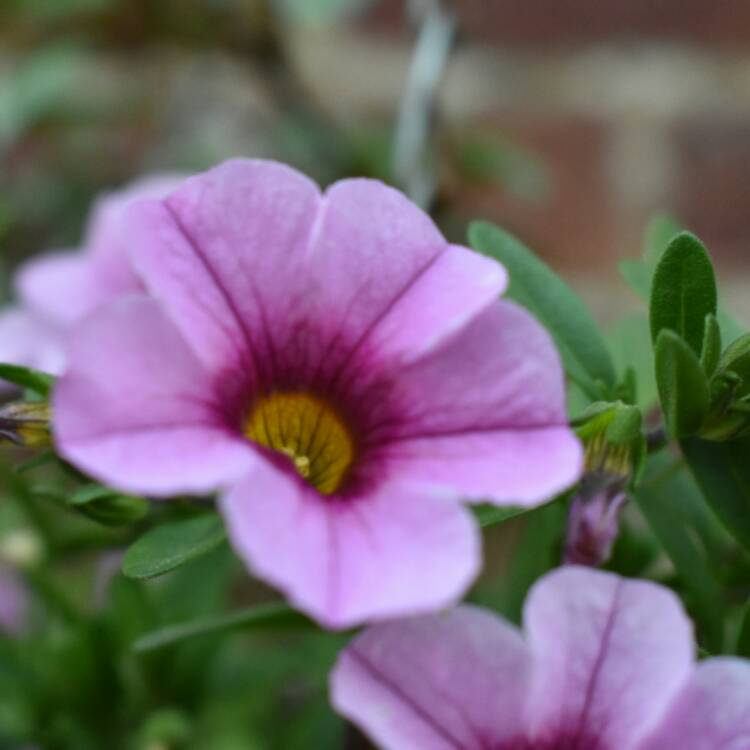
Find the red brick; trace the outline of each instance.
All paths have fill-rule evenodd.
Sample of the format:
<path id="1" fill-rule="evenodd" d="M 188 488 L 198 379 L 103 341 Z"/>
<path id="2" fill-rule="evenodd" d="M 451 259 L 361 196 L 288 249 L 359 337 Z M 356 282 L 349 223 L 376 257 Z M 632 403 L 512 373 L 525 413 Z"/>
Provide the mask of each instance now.
<path id="1" fill-rule="evenodd" d="M 746 262 L 750 246 L 750 119 L 722 117 L 711 115 L 676 126 L 675 140 L 680 157 L 678 171 L 676 205 L 678 214 L 685 223 L 702 238 L 715 256 L 736 263 Z"/>
<path id="2" fill-rule="evenodd" d="M 605 164 L 609 138 L 606 125 L 598 120 L 572 116 L 541 117 L 537 114 L 504 113 L 494 117 L 490 123 L 509 138 L 511 143 L 518 144 L 540 158 L 549 178 L 549 189 L 538 199 L 523 198 L 500 186 L 484 184 L 478 185 L 448 179 L 445 197 L 451 208 L 466 219 L 484 218 L 497 223 L 517 235 L 554 264 L 609 268 L 616 257 L 616 205 L 609 188 Z"/>
<path id="3" fill-rule="evenodd" d="M 710 45 L 723 44 L 742 44 L 750 41 L 750 4 L 744 0 L 720 0 L 714 3 L 703 0 L 558 0 L 539 0 L 523 3 L 516 0 L 450 0 L 458 15 L 462 29 L 470 36 L 504 44 L 524 46 L 565 45 L 613 39 L 644 38 L 692 41 Z M 395 28 L 403 25 L 404 0 L 383 0 L 375 3 L 370 19 L 374 23 Z"/>

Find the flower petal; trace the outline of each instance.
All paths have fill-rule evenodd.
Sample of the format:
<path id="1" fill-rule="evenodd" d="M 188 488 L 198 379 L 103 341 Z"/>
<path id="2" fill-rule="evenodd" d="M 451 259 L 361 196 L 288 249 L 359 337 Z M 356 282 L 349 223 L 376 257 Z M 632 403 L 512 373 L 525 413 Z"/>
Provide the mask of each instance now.
<path id="1" fill-rule="evenodd" d="M 155 301 L 137 295 L 106 305 L 74 329 L 71 340 L 69 369 L 54 391 L 55 435 L 62 455 L 92 475 L 123 490 L 159 495 L 209 491 L 236 477 L 248 468 L 254 455 L 248 443 L 235 436 L 222 424 L 212 381 Z"/>
<path id="2" fill-rule="evenodd" d="M 602 746 L 626 750 L 632 748 L 654 725 L 690 673 L 693 648 L 691 625 L 677 597 L 666 588 L 645 581 L 630 581 L 611 574 L 586 568 L 568 567 L 551 573 L 534 586 L 525 604 L 524 623 L 533 661 L 532 676 L 528 714 L 534 740 L 540 743 L 558 741 L 593 743 L 596 738 Z"/>
<path id="3" fill-rule="evenodd" d="M 256 574 L 283 590 L 293 603 L 330 628 L 342 628 L 373 619 L 422 613 L 455 603 L 478 572 L 480 557 L 478 534 L 469 516 L 457 504 L 416 494 L 402 488 L 380 486 L 374 495 L 349 498 L 323 497 L 290 473 L 268 462 L 260 462 L 223 499 L 222 506 L 234 547 Z"/>
<path id="4" fill-rule="evenodd" d="M 418 486 L 449 488 L 469 502 L 486 502 L 502 505 L 535 506 L 553 497 L 571 486 L 581 476 L 582 454 L 580 442 L 566 426 L 512 431 L 504 430 L 405 440 L 389 450 L 386 464 L 394 474 L 398 473 L 399 481 L 412 483 Z"/>
<path id="5" fill-rule="evenodd" d="M 371 338 L 371 345 L 382 356 L 397 356 L 402 363 L 410 362 L 438 347 L 444 339 L 454 334 L 483 309 L 497 299 L 507 285 L 507 274 L 504 268 L 492 259 L 461 246 L 451 245 L 444 250 L 396 302 L 390 304 L 388 312 L 380 316 Z"/>
<path id="6" fill-rule="evenodd" d="M 16 307 L 9 307 L 0 312 L 0 362 L 15 364 L 38 369 L 51 374 L 59 374 L 64 367 L 65 357 L 62 338 L 55 329 L 30 312 Z M 1 389 L 4 381 L 0 381 Z"/>
<path id="7" fill-rule="evenodd" d="M 80 319 L 98 305 L 103 300 L 103 292 L 91 274 L 91 267 L 85 255 L 81 251 L 49 254 L 29 261 L 20 268 L 16 280 L 16 289 L 23 304 L 32 311 L 54 325 L 63 328 Z"/>
<path id="8" fill-rule="evenodd" d="M 306 277 L 305 256 L 320 206 L 320 194 L 316 185 L 294 169 L 270 162 L 235 159 L 187 181 L 165 201 L 137 203 L 129 212 L 135 264 L 149 289 L 161 300 L 193 349 L 214 371 L 236 366 L 250 367 L 254 361 L 258 371 L 270 366 L 275 352 L 270 327 L 275 336 L 282 337 L 290 332 L 281 325 L 296 318 L 292 310 L 305 302 L 295 292 Z"/>
<path id="9" fill-rule="evenodd" d="M 507 282 L 507 273 L 497 262 L 463 247 L 449 246 L 428 215 L 398 191 L 374 180 L 350 179 L 338 182 L 326 192 L 323 213 L 311 253 L 310 271 L 314 276 L 318 315 L 323 319 L 338 322 L 333 331 L 345 325 L 347 360 L 352 354 L 352 350 L 363 351 L 366 343 L 387 361 L 393 356 L 413 358 L 435 346 L 443 338 L 456 330 L 503 291 Z"/>
<path id="10" fill-rule="evenodd" d="M 355 639 L 341 654 L 331 676 L 332 703 L 336 709 L 366 731 L 379 747 L 389 750 L 459 750 L 465 748 L 498 747 L 522 734 L 521 721 L 528 667 L 528 654 L 519 633 L 499 618 L 484 610 L 465 605 L 444 614 L 376 625 Z"/>
<path id="11" fill-rule="evenodd" d="M 639 750 L 740 750 L 750 747 L 750 661 L 732 658 L 713 658 L 699 664 L 654 734 L 639 746 Z"/>
<path id="12" fill-rule="evenodd" d="M 380 360 L 414 357 L 460 327 L 501 292 L 508 278 L 499 263 L 464 248 L 448 245 L 428 216 L 399 192 L 373 180 L 346 180 L 333 185 L 323 198 L 314 182 L 288 167 L 265 161 L 233 160 L 188 181 L 164 202 L 139 205 L 129 216 L 136 261 L 149 289 L 165 302 L 171 314 L 206 361 L 255 366 L 257 377 L 269 381 L 303 367 L 302 379 L 324 371 L 331 375 L 344 368 L 358 352 L 377 350 Z"/>
<path id="13" fill-rule="evenodd" d="M 386 455 L 413 481 L 439 483 L 475 499 L 526 504 L 540 503 L 575 482 L 582 468 L 582 451 L 579 441 L 567 426 L 563 375 L 559 357 L 546 331 L 526 312 L 511 302 L 497 301 L 442 346 L 399 373 L 390 410 L 403 415 L 398 425 L 384 428 L 381 438 Z"/>
<path id="14" fill-rule="evenodd" d="M 133 182 L 98 199 L 93 209 L 86 233 L 86 250 L 87 260 L 104 296 L 119 295 L 141 291 L 141 284 L 132 267 L 130 249 L 132 242 L 126 209 L 136 200 L 161 199 L 173 192 L 186 178 L 188 174 L 167 173 L 151 175 Z"/>

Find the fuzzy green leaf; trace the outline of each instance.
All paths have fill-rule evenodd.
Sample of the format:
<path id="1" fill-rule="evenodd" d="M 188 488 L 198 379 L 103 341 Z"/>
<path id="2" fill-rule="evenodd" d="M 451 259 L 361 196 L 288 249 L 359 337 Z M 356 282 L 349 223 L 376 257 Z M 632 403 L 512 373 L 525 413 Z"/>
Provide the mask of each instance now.
<path id="1" fill-rule="evenodd" d="M 548 330 L 556 341 L 569 376 L 595 398 L 600 396 L 598 383 L 614 388 L 616 377 L 612 360 L 601 333 L 587 308 L 570 287 L 541 260 L 512 235 L 489 223 L 475 222 L 469 227 L 469 240 L 474 249 L 498 260 L 508 269 L 510 276 L 508 296 L 529 309 Z"/>
<path id="2" fill-rule="evenodd" d="M 79 488 L 69 499 L 67 503 L 91 519 L 108 526 L 133 523 L 144 518 L 149 513 L 149 505 L 147 500 L 139 497 L 124 495 L 101 485 L 89 484 Z"/>
<path id="3" fill-rule="evenodd" d="M 140 653 L 156 650 L 198 636 L 239 629 L 271 629 L 275 632 L 282 629 L 316 628 L 308 618 L 284 604 L 268 604 L 255 606 L 235 612 L 194 620 L 165 627 L 142 636 L 133 645 L 133 650 Z"/>
<path id="4" fill-rule="evenodd" d="M 704 323 L 704 330 L 701 354 L 701 364 L 706 375 L 709 379 L 716 370 L 721 356 L 721 332 L 719 324 L 715 315 L 711 314 L 706 316 Z"/>
<path id="5" fill-rule="evenodd" d="M 702 517 L 696 512 L 705 507 L 699 492 L 681 462 L 676 463 L 673 457 L 664 452 L 650 458 L 642 483 L 632 495 L 653 532 L 673 564 L 682 583 L 691 595 L 707 645 L 715 649 L 721 649 L 723 609 L 720 584 L 715 576 L 710 554 L 713 550 L 712 519 Z"/>
<path id="6" fill-rule="evenodd" d="M 484 528 L 492 526 L 520 515 L 530 510 L 529 508 L 514 506 L 500 507 L 487 504 L 473 506 L 472 510 L 480 528 Z"/>
<path id="7" fill-rule="evenodd" d="M 213 550 L 227 538 L 221 518 L 214 514 L 206 514 L 193 518 L 165 524 L 152 528 L 136 541 L 126 552 L 123 563 L 123 573 L 130 578 L 151 578 L 161 575 Z"/>
<path id="8" fill-rule="evenodd" d="M 750 437 L 745 437 L 725 442 L 708 441 L 693 437 L 681 441 L 682 450 L 688 465 L 707 502 L 727 529 L 746 549 L 750 551 L 750 460 Z"/>
<path id="9" fill-rule="evenodd" d="M 741 397 L 750 393 L 750 332 L 738 338 L 725 350 L 718 364 L 718 368 L 719 372 L 731 371 L 737 375 L 742 380 L 736 391 L 736 396 Z"/>
<path id="10" fill-rule="evenodd" d="M 663 413 L 668 430 L 673 437 L 681 437 L 693 434 L 699 430 L 704 421 L 709 409 L 709 387 L 705 374 L 697 357 L 687 344 L 676 334 L 670 330 L 662 330 L 656 342 L 655 361 L 656 379 Z"/>
<path id="11" fill-rule="evenodd" d="M 707 252 L 701 242 L 691 234 L 683 232 L 672 240 L 660 260 L 655 272 L 651 291 L 650 308 L 650 320 L 652 340 L 656 340 L 662 330 L 667 329 L 674 331 L 687 342 L 697 355 L 701 354 L 706 315 L 717 313 L 717 288 L 712 264 Z"/>

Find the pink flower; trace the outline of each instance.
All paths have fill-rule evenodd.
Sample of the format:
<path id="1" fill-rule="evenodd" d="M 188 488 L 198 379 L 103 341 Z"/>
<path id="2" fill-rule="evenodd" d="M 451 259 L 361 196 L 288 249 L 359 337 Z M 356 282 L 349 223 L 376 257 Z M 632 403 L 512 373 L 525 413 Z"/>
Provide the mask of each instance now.
<path id="1" fill-rule="evenodd" d="M 15 289 L 19 304 L 0 313 L 0 361 L 33 367 L 55 374 L 62 372 L 65 366 L 64 335 L 68 328 L 105 301 L 143 288 L 131 267 L 128 250 L 129 239 L 123 211 L 134 199 L 164 196 L 176 186 L 182 178 L 170 175 L 145 178 L 124 189 L 99 199 L 94 208 L 87 231 L 83 249 L 52 253 L 29 261 L 20 268 L 15 279 Z"/>
<path id="2" fill-rule="evenodd" d="M 428 217 L 398 192 L 376 181 L 356 179 L 336 183 L 323 196 L 313 182 L 290 168 L 272 162 L 236 160 L 187 181 L 167 199 L 135 205 L 128 215 L 130 245 L 151 298 L 134 297 L 99 310 L 73 336 L 71 366 L 55 395 L 57 437 L 62 454 L 85 471 L 124 490 L 162 496 L 227 489 L 220 502 L 233 546 L 257 575 L 281 589 L 298 606 L 330 627 L 441 607 L 455 602 L 477 573 L 480 557 L 478 530 L 458 499 L 536 505 L 571 484 L 581 472 L 581 447 L 566 423 L 562 370 L 548 335 L 524 310 L 496 298 L 507 282 L 500 265 L 463 247 L 448 245 Z"/>
<path id="3" fill-rule="evenodd" d="M 626 580 L 612 574 L 579 567 L 565 567 L 549 574 L 532 588 L 524 609 L 525 638 L 512 626 L 487 610 L 465 605 L 448 613 L 375 626 L 354 640 L 341 655 L 330 680 L 335 708 L 362 727 L 383 749 L 406 750 L 739 750 L 750 747 L 750 662 L 733 658 L 715 658 L 694 664 L 691 625 L 677 597 L 666 588 L 647 582 Z"/>

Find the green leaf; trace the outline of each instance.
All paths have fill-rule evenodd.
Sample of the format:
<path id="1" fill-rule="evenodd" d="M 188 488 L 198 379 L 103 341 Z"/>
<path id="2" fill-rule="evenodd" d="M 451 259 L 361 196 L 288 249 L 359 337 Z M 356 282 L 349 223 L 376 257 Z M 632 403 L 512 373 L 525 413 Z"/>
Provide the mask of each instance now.
<path id="1" fill-rule="evenodd" d="M 69 504 L 75 506 L 80 506 L 104 499 L 116 496 L 120 493 L 102 485 L 91 483 L 78 488 L 69 499 Z"/>
<path id="2" fill-rule="evenodd" d="M 715 315 L 711 314 L 706 316 L 704 323 L 704 330 L 701 354 L 701 365 L 707 377 L 711 377 L 716 370 L 721 356 L 721 332 L 719 324 Z"/>
<path id="3" fill-rule="evenodd" d="M 743 658 L 750 658 L 750 600 L 745 606 L 735 651 L 735 654 Z"/>
<path id="4" fill-rule="evenodd" d="M 619 269 L 622 277 L 641 299 L 648 302 L 651 294 L 652 278 L 657 264 L 672 239 L 682 231 L 682 227 L 671 217 L 663 215 L 658 215 L 649 220 L 644 239 L 643 260 L 637 260 L 628 259 L 620 262 Z M 723 310 L 719 309 L 717 317 L 722 336 L 725 341 L 732 341 L 743 333 L 744 328 Z"/>
<path id="5" fill-rule="evenodd" d="M 93 483 L 81 487 L 68 499 L 67 503 L 91 519 L 108 526 L 114 526 L 136 522 L 144 518 L 149 513 L 149 502 L 143 498 L 121 494 L 107 487 Z"/>
<path id="6" fill-rule="evenodd" d="M 13 384 L 30 390 L 42 397 L 47 397 L 55 381 L 54 376 L 34 369 L 7 363 L 0 363 L 0 379 L 4 380 Z"/>
<path id="7" fill-rule="evenodd" d="M 685 342 L 676 334 L 670 330 L 662 330 L 656 342 L 655 361 L 656 380 L 664 416 L 669 433 L 675 438 L 693 434 L 699 430 L 708 414 L 709 404 L 709 386 L 703 370 L 697 357 Z"/>
<path id="8" fill-rule="evenodd" d="M 692 437 L 681 441 L 681 448 L 690 469 L 707 502 L 726 528 L 745 549 L 750 550 L 750 459 L 750 436 L 726 442 L 715 442 Z"/>
<path id="9" fill-rule="evenodd" d="M 683 232 L 672 240 L 660 260 L 655 272 L 652 286 L 650 304 L 650 320 L 652 340 L 656 340 L 662 330 L 667 329 L 674 331 L 687 342 L 697 355 L 701 354 L 706 315 L 716 315 L 717 307 L 717 289 L 712 263 L 702 243 L 691 234 Z"/>
<path id="10" fill-rule="evenodd" d="M 601 397 L 598 381 L 611 388 L 615 385 L 615 370 L 604 340 L 590 313 L 578 296 L 549 267 L 513 236 L 496 226 L 483 222 L 473 222 L 469 228 L 469 241 L 475 249 L 501 262 L 509 270 L 510 280 L 508 296 L 529 309 L 549 331 L 558 345 L 569 376 L 594 398 Z"/>
<path id="11" fill-rule="evenodd" d="M 57 456 L 53 450 L 46 450 L 39 453 L 39 454 L 20 464 L 15 469 L 16 473 L 21 474 L 29 472 L 35 469 L 58 460 Z"/>
<path id="12" fill-rule="evenodd" d="M 161 575 L 213 550 L 225 540 L 226 535 L 221 518 L 214 514 L 207 514 L 193 518 L 165 524 L 152 528 L 136 541 L 126 552 L 123 563 L 123 573 L 130 578 L 151 578 Z"/>
<path id="13" fill-rule="evenodd" d="M 642 482 L 638 489 L 631 493 L 640 510 L 674 566 L 682 584 L 690 594 L 699 623 L 705 632 L 707 645 L 716 650 L 720 650 L 723 631 L 722 621 L 723 605 L 720 586 L 714 575 L 709 554 L 709 544 L 713 544 L 713 539 L 705 540 L 704 536 L 711 533 L 711 520 L 692 512 L 693 506 L 702 504 L 699 492 L 681 462 L 676 462 L 667 452 L 651 457 Z"/>
<path id="14" fill-rule="evenodd" d="M 133 645 L 133 650 L 139 653 L 156 650 L 198 636 L 239 629 L 271 629 L 275 631 L 282 629 L 316 628 L 315 624 L 303 615 L 284 604 L 270 604 L 251 607 L 236 612 L 198 619 L 165 627 L 142 636 Z"/>
<path id="15" fill-rule="evenodd" d="M 480 528 L 486 528 L 498 524 L 522 514 L 530 510 L 529 508 L 515 506 L 499 507 L 487 504 L 474 506 L 472 509 Z"/>
<path id="16" fill-rule="evenodd" d="M 718 364 L 718 372 L 732 371 L 741 378 L 742 382 L 735 392 L 736 396 L 740 397 L 750 393 L 750 332 L 740 337 L 731 344 L 724 352 Z"/>

